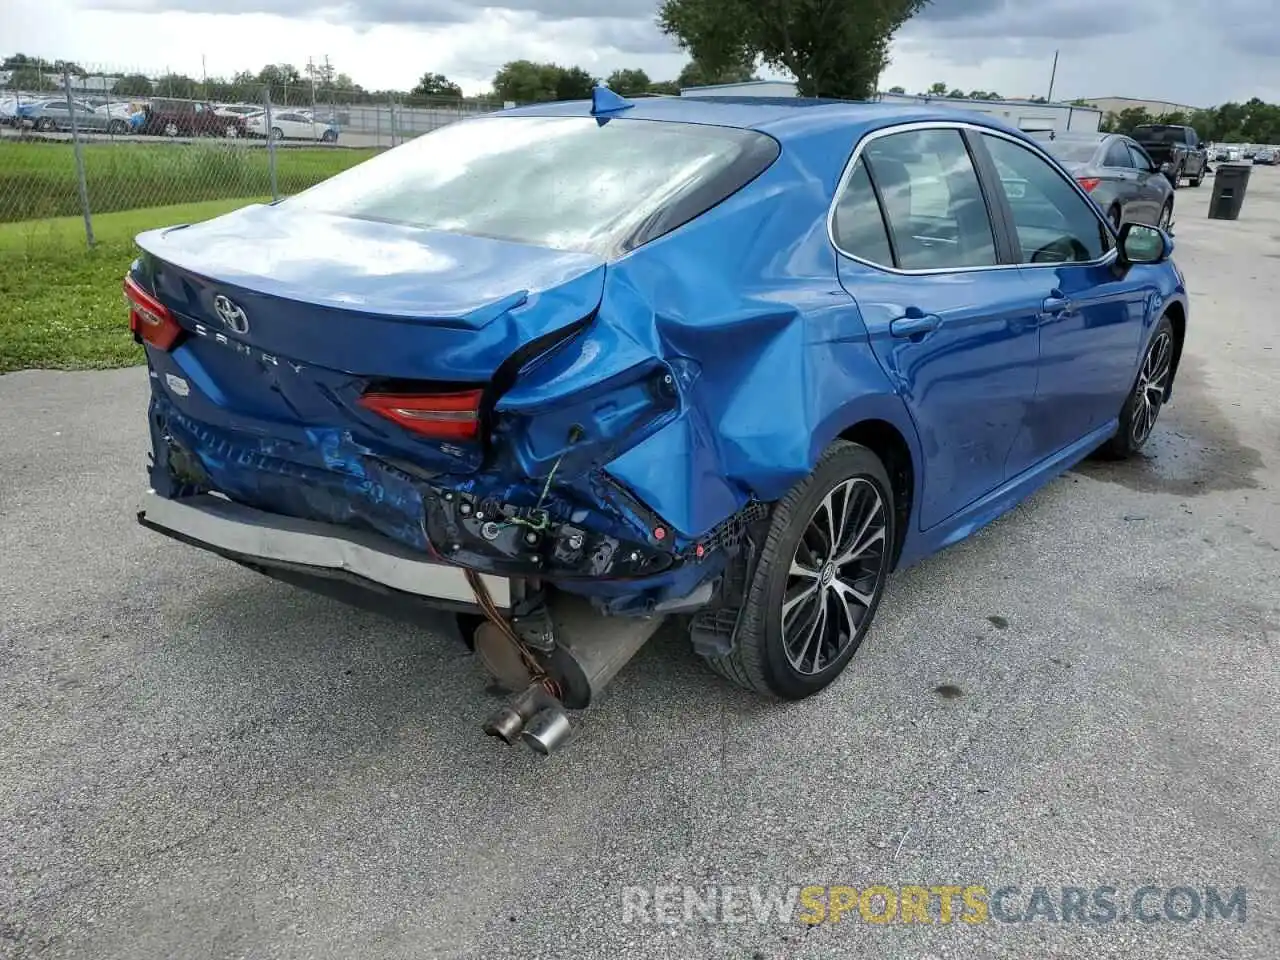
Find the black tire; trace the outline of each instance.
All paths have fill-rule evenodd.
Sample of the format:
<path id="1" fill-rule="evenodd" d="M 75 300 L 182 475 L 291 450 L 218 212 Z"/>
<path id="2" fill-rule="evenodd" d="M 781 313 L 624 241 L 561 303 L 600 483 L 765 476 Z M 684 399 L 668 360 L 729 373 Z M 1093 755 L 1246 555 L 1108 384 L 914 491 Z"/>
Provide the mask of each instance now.
<path id="1" fill-rule="evenodd" d="M 113 135 L 125 135 L 128 131 L 128 124 L 122 120 L 111 120 L 108 126 L 108 132 Z"/>
<path id="2" fill-rule="evenodd" d="M 323 133 L 321 138 L 322 142 L 333 143 L 337 141 L 337 135 L 334 131 L 328 130 Z"/>
<path id="3" fill-rule="evenodd" d="M 1162 207 L 1157 224 L 1162 229 L 1168 231 L 1172 225 L 1173 203 L 1171 196 Z"/>
<path id="4" fill-rule="evenodd" d="M 52 132 L 56 130 L 56 123 L 50 118 L 42 118 L 37 125 L 37 130 L 48 132 Z"/>
<path id="5" fill-rule="evenodd" d="M 1184 175 L 1184 170 L 1180 167 L 1176 167 L 1174 171 L 1171 180 L 1172 187 L 1175 191 L 1180 189 L 1182 179 Z"/>
<path id="6" fill-rule="evenodd" d="M 1150 338 L 1132 388 L 1123 405 L 1116 434 L 1098 449 L 1099 454 L 1106 459 L 1126 459 L 1137 453 L 1148 441 L 1170 388 L 1177 348 L 1171 321 L 1165 314 L 1157 323 Z"/>
<path id="7" fill-rule="evenodd" d="M 177 124 L 172 122 L 166 122 L 163 127 L 163 134 L 169 138 L 177 137 L 181 132 Z"/>
<path id="8" fill-rule="evenodd" d="M 273 126 L 270 131 L 270 139 L 274 141 L 279 141 L 283 139 L 283 133 L 281 128 Z"/>
<path id="9" fill-rule="evenodd" d="M 895 541 L 895 516 L 892 489 L 885 467 L 872 451 L 860 445 L 837 440 L 826 452 L 811 473 L 775 505 L 768 530 L 748 592 L 733 651 L 726 655 L 706 658 L 710 666 L 721 675 L 746 689 L 783 699 L 798 700 L 820 692 L 842 672 L 862 642 L 876 612 L 887 580 Z M 834 500 L 844 498 L 838 509 L 846 513 L 854 502 L 864 505 L 884 531 L 876 545 L 877 529 L 865 527 L 871 545 L 845 567 L 857 566 L 852 573 L 833 576 L 827 569 L 837 572 L 830 557 L 816 559 L 812 592 L 792 586 L 793 593 L 806 593 L 812 600 L 813 620 L 822 624 L 822 636 L 809 632 L 818 639 L 811 672 L 798 670 L 788 655 L 783 627 L 784 606 L 794 560 L 799 558 L 799 551 L 814 560 L 808 548 L 815 528 L 811 524 L 830 493 Z M 828 650 L 825 616 L 842 617 L 829 598 L 848 589 L 850 583 L 867 584 L 859 590 L 869 597 L 854 625 L 851 612 L 843 615 L 843 625 L 853 628 L 842 636 L 837 619 L 831 620 L 837 631 L 826 663 L 819 658 Z M 811 603 L 793 595 L 792 606 L 800 619 Z M 803 668 L 811 644 L 806 641 L 797 658 Z M 846 528 L 846 552 L 857 546 Z M 872 492 L 879 497 L 880 513 L 876 514 Z"/>
<path id="10" fill-rule="evenodd" d="M 1205 170 L 1203 165 L 1195 178 L 1190 179 L 1190 186 L 1194 188 L 1200 187 L 1205 177 Z"/>

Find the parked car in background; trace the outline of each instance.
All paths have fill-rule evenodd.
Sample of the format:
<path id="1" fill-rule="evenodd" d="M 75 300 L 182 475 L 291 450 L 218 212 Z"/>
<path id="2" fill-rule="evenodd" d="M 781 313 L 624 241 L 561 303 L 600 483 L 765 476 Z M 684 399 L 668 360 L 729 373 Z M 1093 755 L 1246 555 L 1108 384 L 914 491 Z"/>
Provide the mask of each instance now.
<path id="1" fill-rule="evenodd" d="M 263 112 L 247 117 L 245 121 L 248 135 L 263 137 L 269 137 L 276 140 L 293 139 L 326 142 L 337 142 L 339 131 L 336 123 L 318 120 L 306 112 L 294 110 L 283 109 L 271 112 L 269 126 L 267 113 Z"/>
<path id="2" fill-rule="evenodd" d="M 11 96 L 0 97 L 0 126 L 17 126 L 19 121 L 17 110 L 19 103 L 18 98 Z"/>
<path id="3" fill-rule="evenodd" d="M 1276 165 L 1280 160 L 1280 154 L 1275 149 L 1269 148 L 1264 148 L 1257 151 L 1253 158 L 1253 165 Z"/>
<path id="4" fill-rule="evenodd" d="M 149 134 L 169 136 L 222 136 L 233 138 L 246 135 L 245 121 L 241 117 L 218 115 L 211 103 L 201 101 L 164 98 L 152 98 L 148 103 L 143 130 Z"/>
<path id="5" fill-rule="evenodd" d="M 112 114 L 105 110 L 98 110 L 84 100 L 50 99 L 36 106 L 24 116 L 24 123 L 37 131 L 70 131 L 74 128 L 81 131 L 123 135 L 131 132 L 132 127 L 130 119 Z"/>
<path id="6" fill-rule="evenodd" d="M 1187 178 L 1193 187 L 1199 187 L 1208 171 L 1209 158 L 1205 145 L 1192 127 L 1182 125 L 1160 124 L 1146 124 L 1135 127 L 1132 133 L 1133 139 L 1140 144 L 1153 161 L 1160 165 L 1169 164 L 1171 181 L 1176 189 L 1183 178 Z"/>
<path id="7" fill-rule="evenodd" d="M 1162 170 L 1137 142 L 1125 135 L 1096 133 L 1057 133 L 1036 135 L 1042 146 L 1066 168 L 1118 229 L 1123 222 L 1130 221 L 1153 224 L 1168 230 L 1171 223 L 1174 206 L 1174 189 L 1166 169 Z"/>
<path id="8" fill-rule="evenodd" d="M 242 104 L 223 104 L 215 106 L 215 113 L 220 116 L 245 118 L 265 111 L 263 105 Z"/>
<path id="9" fill-rule="evenodd" d="M 669 613 L 680 613 L 692 646 L 721 675 L 757 693 L 795 700 L 820 692 L 848 666 L 871 626 L 890 574 L 971 534 L 1100 447 L 1111 457 L 1133 456 L 1147 441 L 1172 390 L 1187 321 L 1187 296 L 1167 232 L 1143 223 L 1116 228 L 1063 167 L 1028 136 L 980 115 L 852 102 L 622 99 L 600 87 L 593 101 L 539 105 L 449 124 L 291 197 L 182 228 L 147 231 L 125 283 L 131 324 L 149 363 L 151 458 L 140 523 L 283 580 L 381 604 L 403 601 L 486 614 L 475 644 L 504 686 L 523 691 L 485 726 L 507 742 L 570 726 L 560 706 L 585 706 L 576 642 L 592 643 L 610 678 Z"/>

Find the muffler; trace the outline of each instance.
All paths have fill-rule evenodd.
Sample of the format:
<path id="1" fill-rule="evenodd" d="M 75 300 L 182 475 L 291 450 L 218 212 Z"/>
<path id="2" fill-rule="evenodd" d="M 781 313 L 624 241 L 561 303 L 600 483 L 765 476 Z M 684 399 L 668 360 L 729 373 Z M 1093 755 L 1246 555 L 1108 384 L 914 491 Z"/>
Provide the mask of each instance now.
<path id="1" fill-rule="evenodd" d="M 566 709 L 583 710 L 599 698 L 608 684 L 660 628 L 664 618 L 603 617 L 585 599 L 557 593 L 548 605 L 555 643 L 550 654 L 537 654 L 552 684 L 512 669 L 514 658 L 493 649 L 500 641 L 501 630 L 477 631 L 477 651 L 499 681 L 510 685 L 516 678 L 529 683 L 483 723 L 485 732 L 512 745 L 519 738 L 533 751 L 546 755 L 563 746 L 573 731 Z M 550 691 L 552 687 L 559 690 L 559 698 Z M 493 670 L 500 664 L 508 669 Z"/>

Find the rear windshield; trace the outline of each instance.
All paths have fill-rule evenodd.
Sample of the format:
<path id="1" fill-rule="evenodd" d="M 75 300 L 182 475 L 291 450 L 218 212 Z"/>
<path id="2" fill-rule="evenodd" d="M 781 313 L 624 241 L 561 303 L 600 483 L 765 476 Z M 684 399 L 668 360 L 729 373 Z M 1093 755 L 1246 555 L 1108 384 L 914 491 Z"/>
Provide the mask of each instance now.
<path id="1" fill-rule="evenodd" d="M 285 201 L 291 207 L 611 256 L 661 235 L 718 203 L 764 170 L 779 155 L 776 140 L 751 130 L 692 124 L 620 119 L 601 124 L 589 117 L 489 117 L 450 124 L 365 162 Z"/>
<path id="2" fill-rule="evenodd" d="M 1134 138 L 1142 142 L 1157 143 L 1181 143 L 1186 141 L 1185 128 L 1173 126 L 1165 127 L 1150 127 L 1138 126 L 1134 132 Z"/>
<path id="3" fill-rule="evenodd" d="M 1067 163 L 1085 163 L 1091 161 L 1096 152 L 1098 147 L 1097 141 L 1039 140 L 1041 146 L 1049 153 L 1060 161 Z"/>

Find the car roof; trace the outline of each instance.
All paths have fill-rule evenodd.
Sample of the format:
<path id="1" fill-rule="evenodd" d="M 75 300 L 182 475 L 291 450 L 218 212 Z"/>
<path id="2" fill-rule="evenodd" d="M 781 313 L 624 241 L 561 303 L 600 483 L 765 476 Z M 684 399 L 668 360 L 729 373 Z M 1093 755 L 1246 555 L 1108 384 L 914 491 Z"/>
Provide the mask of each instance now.
<path id="1" fill-rule="evenodd" d="M 948 107 L 939 108 L 922 105 L 792 97 L 744 97 L 642 97 L 630 101 L 631 107 L 613 115 L 622 118 L 705 124 L 756 130 L 769 134 L 782 141 L 826 133 L 834 129 L 858 133 L 853 128 L 872 129 L 887 125 L 911 122 L 967 122 L 1017 134 L 1025 138 L 1026 134 L 988 115 Z M 591 101 L 568 101 L 532 105 L 501 111 L 500 116 L 591 116 Z"/>

